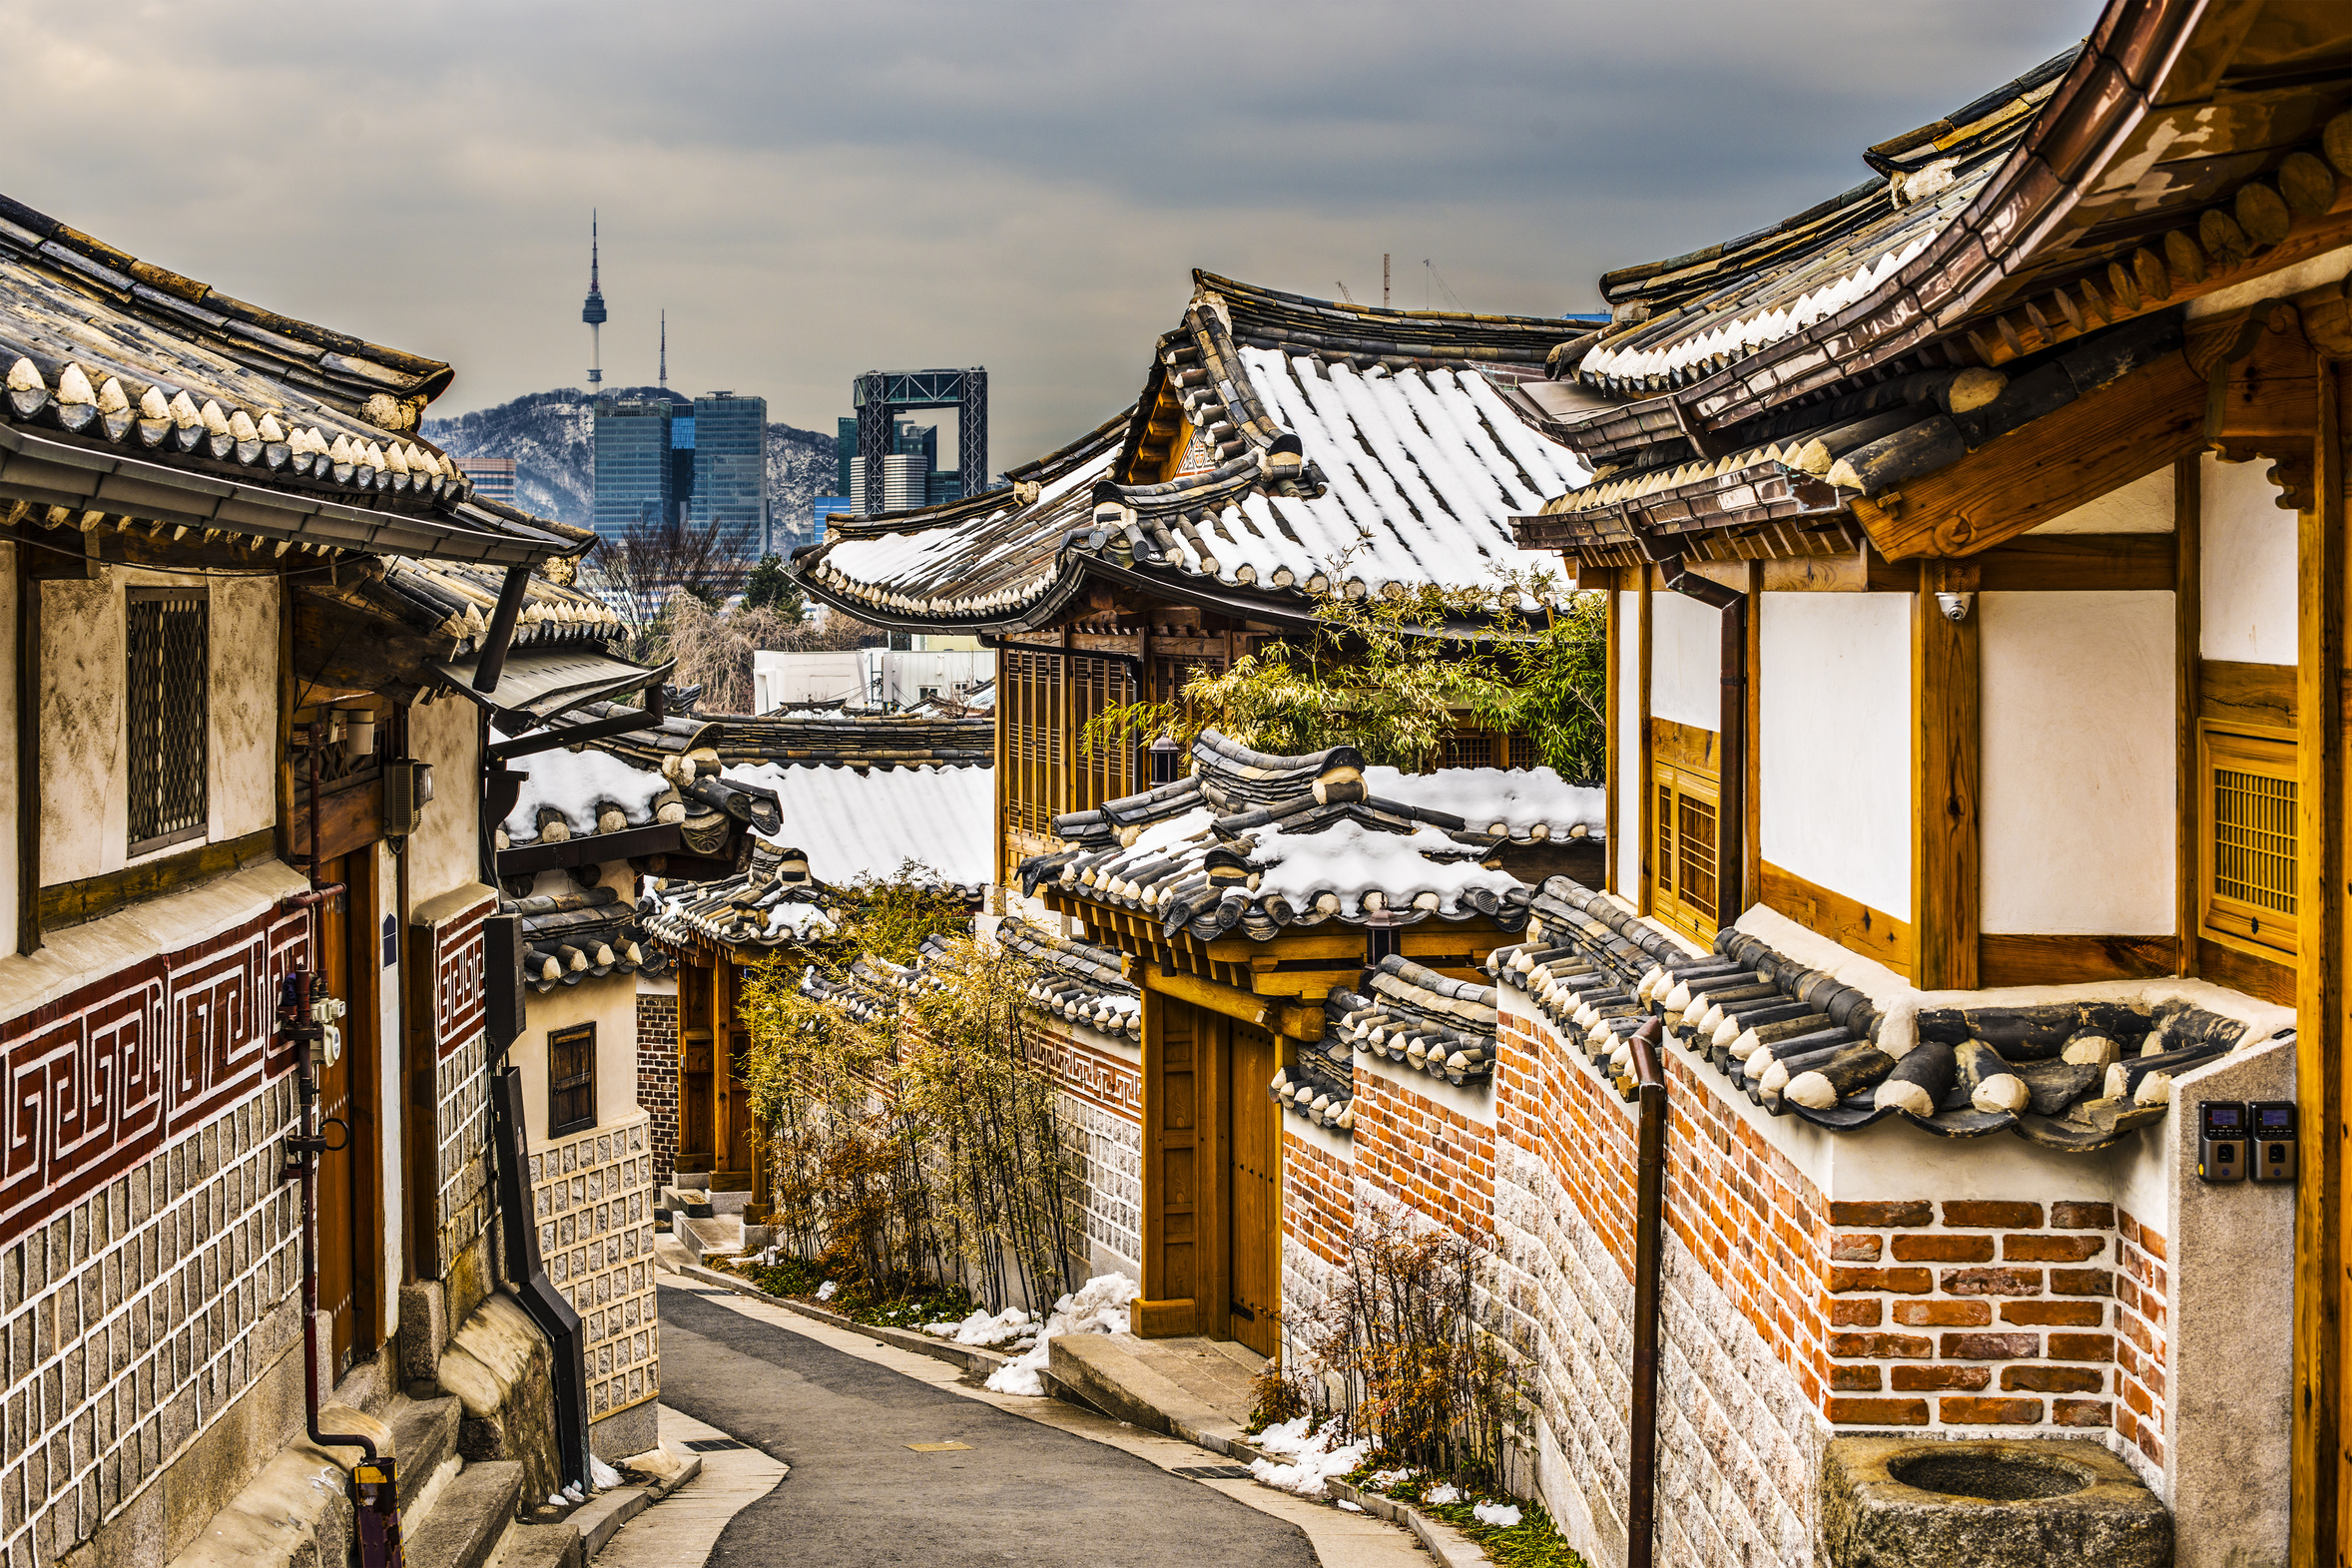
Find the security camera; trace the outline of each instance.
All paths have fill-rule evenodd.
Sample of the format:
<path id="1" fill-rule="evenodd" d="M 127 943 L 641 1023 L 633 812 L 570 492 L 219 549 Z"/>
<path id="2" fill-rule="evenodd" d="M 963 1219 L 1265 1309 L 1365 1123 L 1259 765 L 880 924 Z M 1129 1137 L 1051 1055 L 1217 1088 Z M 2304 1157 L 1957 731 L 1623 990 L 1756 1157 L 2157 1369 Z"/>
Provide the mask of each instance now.
<path id="1" fill-rule="evenodd" d="M 1967 619 L 1975 594 L 1968 592 L 1938 592 L 1936 596 L 1943 615 L 1952 622 L 1958 623 Z"/>

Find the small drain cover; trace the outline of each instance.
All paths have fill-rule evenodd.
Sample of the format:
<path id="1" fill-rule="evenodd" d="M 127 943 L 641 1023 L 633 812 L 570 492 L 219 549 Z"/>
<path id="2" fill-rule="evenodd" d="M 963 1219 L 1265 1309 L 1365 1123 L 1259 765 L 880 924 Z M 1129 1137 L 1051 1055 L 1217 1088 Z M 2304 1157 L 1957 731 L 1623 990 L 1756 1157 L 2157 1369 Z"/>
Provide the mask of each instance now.
<path id="1" fill-rule="evenodd" d="M 1253 1473 L 1246 1467 L 1231 1465 L 1194 1465 L 1174 1468 L 1170 1473 L 1183 1477 L 1203 1480 L 1220 1479 L 1250 1479 Z"/>
<path id="2" fill-rule="evenodd" d="M 697 1452 L 705 1453 L 746 1449 L 749 1445 L 737 1439 L 726 1437 L 706 1439 L 687 1439 L 684 1446 Z"/>
<path id="3" fill-rule="evenodd" d="M 959 1441 L 942 1441 L 944 1442 L 908 1443 L 902 1445 L 910 1450 L 918 1452 L 937 1452 L 966 1450 L 971 1446 Z"/>

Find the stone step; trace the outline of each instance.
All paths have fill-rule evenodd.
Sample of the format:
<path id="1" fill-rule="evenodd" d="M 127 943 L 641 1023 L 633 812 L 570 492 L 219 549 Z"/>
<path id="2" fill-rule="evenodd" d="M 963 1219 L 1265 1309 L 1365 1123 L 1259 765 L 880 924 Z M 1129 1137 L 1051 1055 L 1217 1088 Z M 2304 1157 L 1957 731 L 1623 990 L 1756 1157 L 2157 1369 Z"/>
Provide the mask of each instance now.
<path id="1" fill-rule="evenodd" d="M 454 1395 L 424 1400 L 396 1399 L 387 1411 L 397 1465 L 397 1486 L 403 1521 L 407 1520 L 419 1496 L 436 1470 L 454 1453 L 463 1405 Z"/>
<path id="2" fill-rule="evenodd" d="M 1240 1438 L 1250 1410 L 1246 1374 L 1237 1387 L 1231 1374 L 1242 1369 L 1200 1340 L 1172 1353 L 1161 1347 L 1178 1341 L 1144 1341 L 1128 1335 L 1068 1334 L 1049 1340 L 1049 1373 L 1054 1382 L 1085 1403 L 1114 1418 L 1225 1451 L 1227 1441 Z"/>
<path id="3" fill-rule="evenodd" d="M 585 1568 L 588 1559 L 584 1537 L 569 1521 L 549 1524 L 518 1523 L 511 1525 L 498 1545 L 497 1568 Z M 411 1558 L 415 1562 L 422 1568 L 422 1560 Z"/>
<path id="4" fill-rule="evenodd" d="M 437 1568 L 481 1568 L 516 1518 L 523 1482 L 523 1465 L 516 1461 L 493 1460 L 467 1464 L 439 1493 L 430 1512 L 412 1532 L 403 1526 L 404 1560 Z"/>

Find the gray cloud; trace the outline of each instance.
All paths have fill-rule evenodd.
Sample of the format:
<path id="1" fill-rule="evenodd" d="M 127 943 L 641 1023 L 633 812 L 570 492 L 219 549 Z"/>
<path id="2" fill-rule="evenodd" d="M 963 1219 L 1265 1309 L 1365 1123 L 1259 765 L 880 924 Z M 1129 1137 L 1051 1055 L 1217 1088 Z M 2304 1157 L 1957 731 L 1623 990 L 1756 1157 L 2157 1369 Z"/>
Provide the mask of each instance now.
<path id="1" fill-rule="evenodd" d="M 583 377 L 586 212 L 604 212 L 608 375 L 652 379 L 657 309 L 670 313 L 673 384 L 766 393 L 776 417 L 828 429 L 862 367 L 986 363 L 994 386 L 992 461 L 998 468 L 1058 445 L 1133 397 L 1152 338 L 1176 319 L 1194 264 L 1297 290 L 1378 298 L 1380 253 L 1395 253 L 1399 303 L 1452 305 L 1420 263 L 1429 257 L 1469 308 L 1544 314 L 1593 306 L 1598 271 L 1714 242 L 1782 218 L 1862 178 L 1861 148 L 1955 107 L 2076 41 L 2096 17 L 2095 0 L 1408 4 L 1311 1 L 1170 7 L 1072 3 L 322 6 L 148 4 L 92 25 L 90 8 L 0 0 L 11 61 L 11 150 L 0 190 L 128 250 L 264 304 L 454 362 L 460 377 L 435 412 L 456 412 Z"/>

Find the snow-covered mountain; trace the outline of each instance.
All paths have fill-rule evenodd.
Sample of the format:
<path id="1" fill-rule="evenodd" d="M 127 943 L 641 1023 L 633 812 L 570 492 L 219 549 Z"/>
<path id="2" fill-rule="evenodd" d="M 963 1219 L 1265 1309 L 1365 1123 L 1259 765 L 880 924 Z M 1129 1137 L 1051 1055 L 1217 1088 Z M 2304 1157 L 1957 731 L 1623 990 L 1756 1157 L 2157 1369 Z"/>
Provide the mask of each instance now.
<path id="1" fill-rule="evenodd" d="M 581 388 L 569 387 L 526 395 L 492 407 L 449 418 L 425 420 L 420 433 L 455 457 L 512 457 L 517 463 L 517 504 L 527 510 L 580 526 L 589 525 L 593 502 L 593 398 Z M 772 422 L 767 427 L 767 467 L 772 513 L 798 543 L 807 540 L 815 496 L 831 493 L 836 476 L 836 436 Z M 602 395 L 613 397 L 689 399 L 651 386 L 607 389 Z"/>

